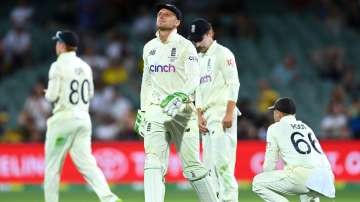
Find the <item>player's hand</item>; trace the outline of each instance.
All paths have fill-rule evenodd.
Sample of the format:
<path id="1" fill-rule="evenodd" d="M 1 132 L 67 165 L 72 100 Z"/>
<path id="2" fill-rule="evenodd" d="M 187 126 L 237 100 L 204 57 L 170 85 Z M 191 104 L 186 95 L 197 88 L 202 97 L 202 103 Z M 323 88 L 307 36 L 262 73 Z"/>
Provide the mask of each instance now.
<path id="1" fill-rule="evenodd" d="M 145 124 L 146 124 L 145 117 L 145 111 L 138 110 L 134 126 L 134 131 L 139 134 L 139 135 L 144 136 Z"/>
<path id="2" fill-rule="evenodd" d="M 233 117 L 232 114 L 226 114 L 225 117 L 224 116 L 222 123 L 224 132 L 227 128 L 231 128 L 232 126 L 232 121 Z"/>
<path id="3" fill-rule="evenodd" d="M 198 121 L 199 129 L 200 133 L 205 134 L 207 134 L 208 131 L 207 126 L 207 122 L 205 118 L 199 113 L 198 114 Z"/>
<path id="4" fill-rule="evenodd" d="M 180 92 L 176 92 L 167 96 L 164 100 L 161 101 L 160 106 L 163 110 L 163 112 L 168 114 L 170 116 L 175 117 L 175 116 L 181 107 L 182 108 L 185 103 L 189 103 L 190 101 L 189 97 L 185 94 Z"/>

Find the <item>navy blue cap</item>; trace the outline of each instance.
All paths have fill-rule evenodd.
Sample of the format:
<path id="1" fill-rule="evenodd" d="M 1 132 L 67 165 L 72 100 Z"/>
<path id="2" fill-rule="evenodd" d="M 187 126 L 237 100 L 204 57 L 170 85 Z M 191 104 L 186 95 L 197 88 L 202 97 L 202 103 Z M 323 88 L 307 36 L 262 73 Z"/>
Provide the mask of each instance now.
<path id="1" fill-rule="evenodd" d="M 67 45 L 72 47 L 76 47 L 78 46 L 79 40 L 77 34 L 71 31 L 57 31 L 55 35 L 55 36 L 52 37 L 52 39 L 66 44 Z"/>
<path id="2" fill-rule="evenodd" d="M 280 98 L 275 101 L 274 105 L 268 108 L 270 110 L 277 110 L 284 113 L 291 114 L 295 114 L 296 112 L 296 107 L 294 102 L 291 98 L 285 97 L 284 98 Z"/>
<path id="3" fill-rule="evenodd" d="M 166 3 L 159 3 L 161 4 L 157 4 L 156 7 L 156 11 L 157 13 L 162 9 L 164 8 L 169 10 L 173 12 L 176 16 L 178 20 L 182 20 L 182 13 L 175 5 Z"/>
<path id="4" fill-rule="evenodd" d="M 199 18 L 192 21 L 190 28 L 190 33 L 188 38 L 189 40 L 194 42 L 198 42 L 202 40 L 204 35 L 211 29 L 211 25 L 207 20 L 202 18 Z"/>

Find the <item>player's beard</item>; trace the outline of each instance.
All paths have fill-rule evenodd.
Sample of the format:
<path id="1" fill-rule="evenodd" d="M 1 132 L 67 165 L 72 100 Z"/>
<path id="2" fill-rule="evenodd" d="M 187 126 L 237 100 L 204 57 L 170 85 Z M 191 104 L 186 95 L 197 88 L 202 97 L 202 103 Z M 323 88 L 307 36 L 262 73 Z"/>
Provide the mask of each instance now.
<path id="1" fill-rule="evenodd" d="M 207 48 L 203 47 L 196 47 L 197 52 L 203 53 L 206 52 Z"/>
<path id="2" fill-rule="evenodd" d="M 176 27 L 174 26 L 159 26 L 157 27 L 159 31 L 170 31 L 174 29 Z"/>
<path id="3" fill-rule="evenodd" d="M 167 23 L 158 23 L 157 26 L 158 30 L 161 31 L 170 31 L 176 28 L 176 25 L 175 24 Z"/>

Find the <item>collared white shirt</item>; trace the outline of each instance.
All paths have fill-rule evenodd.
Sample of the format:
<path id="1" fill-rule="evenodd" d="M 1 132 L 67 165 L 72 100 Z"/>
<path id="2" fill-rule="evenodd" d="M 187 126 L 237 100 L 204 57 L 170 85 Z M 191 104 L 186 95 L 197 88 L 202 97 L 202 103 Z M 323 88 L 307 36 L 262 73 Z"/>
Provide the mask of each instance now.
<path id="1" fill-rule="evenodd" d="M 78 57 L 77 57 L 75 52 L 67 52 L 59 55 L 56 61 L 51 65 L 49 73 L 49 80 L 48 87 L 46 91 L 45 98 L 49 101 L 55 103 L 55 106 L 52 113 L 56 113 L 62 111 L 83 111 L 88 112 L 90 99 L 94 96 L 94 88 L 92 72 L 91 67 Z"/>
<path id="2" fill-rule="evenodd" d="M 175 92 L 182 92 L 188 95 L 193 95 L 199 84 L 199 68 L 196 50 L 193 44 L 188 40 L 178 34 L 176 29 L 168 35 L 168 39 L 164 42 L 161 41 L 157 32 L 157 37 L 148 42 L 144 47 L 143 52 L 144 67 L 141 90 L 141 109 L 144 110 L 152 103 L 158 104 L 163 99 L 167 96 Z"/>
<path id="3" fill-rule="evenodd" d="M 228 101 L 232 101 L 237 102 L 239 89 L 240 85 L 237 68 L 234 55 L 230 50 L 214 41 L 213 42 L 205 53 L 199 53 L 199 62 L 201 71 L 200 84 L 197 95 L 196 104 L 198 108 L 206 109 L 207 108 L 214 105 L 227 106 Z"/>
<path id="4" fill-rule="evenodd" d="M 277 160 L 280 158 L 285 162 L 285 166 L 300 166 L 308 168 L 320 168 L 331 169 L 330 164 L 319 143 L 312 129 L 302 122 L 297 120 L 294 115 L 289 115 L 282 117 L 280 121 L 273 124 L 268 128 L 266 141 L 267 141 L 265 160 L 263 166 L 264 171 L 270 171 L 275 169 Z"/>

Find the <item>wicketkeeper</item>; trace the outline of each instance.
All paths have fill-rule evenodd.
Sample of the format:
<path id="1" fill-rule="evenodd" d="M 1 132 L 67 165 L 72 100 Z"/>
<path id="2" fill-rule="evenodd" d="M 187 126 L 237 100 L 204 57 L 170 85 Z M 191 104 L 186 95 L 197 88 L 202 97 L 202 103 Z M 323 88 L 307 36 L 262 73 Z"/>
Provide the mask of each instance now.
<path id="1" fill-rule="evenodd" d="M 164 177 L 167 171 L 170 144 L 174 142 L 182 163 L 184 176 L 188 179 L 195 190 L 201 202 L 216 202 L 217 198 L 209 180 L 208 170 L 201 163 L 199 157 L 199 132 L 196 111 L 193 104 L 194 98 L 194 93 L 199 84 L 199 68 L 196 50 L 192 43 L 177 33 L 177 27 L 179 26 L 182 15 L 179 9 L 173 5 L 169 4 L 161 4 L 156 7 L 157 17 L 157 26 L 158 30 L 155 38 L 148 42 L 145 46 L 143 51 L 144 69 L 141 90 L 141 110 L 138 114 L 136 122 L 135 129 L 144 136 L 145 158 L 144 176 L 145 202 L 163 202 L 165 193 Z"/>

